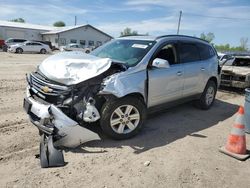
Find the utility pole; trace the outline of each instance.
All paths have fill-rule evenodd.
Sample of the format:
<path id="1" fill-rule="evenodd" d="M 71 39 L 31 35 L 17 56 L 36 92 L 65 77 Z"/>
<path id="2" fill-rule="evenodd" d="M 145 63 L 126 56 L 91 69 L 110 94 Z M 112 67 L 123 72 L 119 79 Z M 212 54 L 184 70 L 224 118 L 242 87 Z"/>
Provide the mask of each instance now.
<path id="1" fill-rule="evenodd" d="M 177 31 L 177 35 L 179 35 L 180 23 L 181 23 L 182 11 L 180 11 L 179 16 L 178 27 Z"/>
<path id="2" fill-rule="evenodd" d="M 75 16 L 75 27 L 77 24 L 77 16 Z"/>

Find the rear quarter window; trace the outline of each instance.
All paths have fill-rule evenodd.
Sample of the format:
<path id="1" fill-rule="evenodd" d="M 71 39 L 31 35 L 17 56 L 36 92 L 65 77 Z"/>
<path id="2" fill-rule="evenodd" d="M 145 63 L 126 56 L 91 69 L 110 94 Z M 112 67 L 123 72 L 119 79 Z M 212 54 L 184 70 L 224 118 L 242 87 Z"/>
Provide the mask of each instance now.
<path id="1" fill-rule="evenodd" d="M 179 51 L 180 61 L 182 63 L 186 63 L 191 62 L 200 61 L 200 58 L 199 51 L 196 45 L 195 44 L 187 43 L 182 43 L 181 42 Z"/>
<path id="2" fill-rule="evenodd" d="M 198 47 L 201 59 L 201 60 L 205 60 L 211 58 L 215 55 L 214 51 L 211 46 L 210 46 L 203 44 L 197 44 L 197 48 Z"/>

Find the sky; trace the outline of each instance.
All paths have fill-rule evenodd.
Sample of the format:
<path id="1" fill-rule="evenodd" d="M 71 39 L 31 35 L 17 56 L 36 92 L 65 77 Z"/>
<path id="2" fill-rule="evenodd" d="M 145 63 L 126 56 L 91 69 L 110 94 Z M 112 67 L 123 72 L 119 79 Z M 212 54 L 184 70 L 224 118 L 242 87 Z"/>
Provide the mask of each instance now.
<path id="1" fill-rule="evenodd" d="M 67 26 L 74 25 L 75 16 L 77 16 L 77 25 L 86 24 L 90 24 L 107 33 L 114 37 L 118 37 L 123 29 L 127 27 L 137 31 L 141 34 L 147 33 L 155 36 L 167 34 L 176 34 L 177 30 L 179 16 L 179 12 L 182 11 L 182 16 L 180 28 L 180 34 L 195 36 L 199 36 L 202 32 L 206 33 L 211 32 L 215 34 L 214 44 L 229 44 L 235 46 L 240 44 L 240 38 L 245 37 L 249 38 L 248 47 L 250 47 L 250 0 L 69 0 L 38 0 L 0 0 L 0 20 L 9 20 L 21 17 L 28 23 L 52 26 L 54 22 L 61 20 L 65 22 Z"/>

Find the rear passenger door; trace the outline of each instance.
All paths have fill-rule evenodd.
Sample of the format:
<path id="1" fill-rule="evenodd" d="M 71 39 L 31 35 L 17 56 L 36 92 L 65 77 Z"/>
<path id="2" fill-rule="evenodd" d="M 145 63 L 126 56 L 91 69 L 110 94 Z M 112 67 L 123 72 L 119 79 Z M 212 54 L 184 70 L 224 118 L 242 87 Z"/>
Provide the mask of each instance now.
<path id="1" fill-rule="evenodd" d="M 193 96 L 191 95 L 197 94 L 201 92 L 201 86 L 203 82 L 204 78 L 203 73 L 205 70 L 205 68 L 202 61 L 200 60 L 200 56 L 198 48 L 195 43 L 189 42 L 180 42 L 179 45 L 179 50 L 180 62 L 182 65 L 184 69 L 184 78 L 183 97 Z"/>

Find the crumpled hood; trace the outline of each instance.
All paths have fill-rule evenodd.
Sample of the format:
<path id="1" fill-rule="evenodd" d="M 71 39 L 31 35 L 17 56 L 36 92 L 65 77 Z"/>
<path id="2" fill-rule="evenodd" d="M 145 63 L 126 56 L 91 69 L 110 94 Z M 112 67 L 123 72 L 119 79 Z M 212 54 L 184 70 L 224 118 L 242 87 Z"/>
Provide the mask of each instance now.
<path id="1" fill-rule="evenodd" d="M 46 77 L 54 81 L 67 85 L 73 85 L 89 79 L 99 75 L 109 69 L 111 65 L 111 59 L 107 58 L 101 58 L 80 52 L 79 52 L 73 51 L 75 52 L 65 52 L 59 53 L 50 57 L 46 59 L 40 64 L 39 69 Z"/>
<path id="2" fill-rule="evenodd" d="M 222 69 L 222 71 L 226 73 L 230 73 L 238 75 L 246 76 L 246 75 L 250 74 L 250 67 L 246 67 L 234 66 L 223 66 Z"/>

